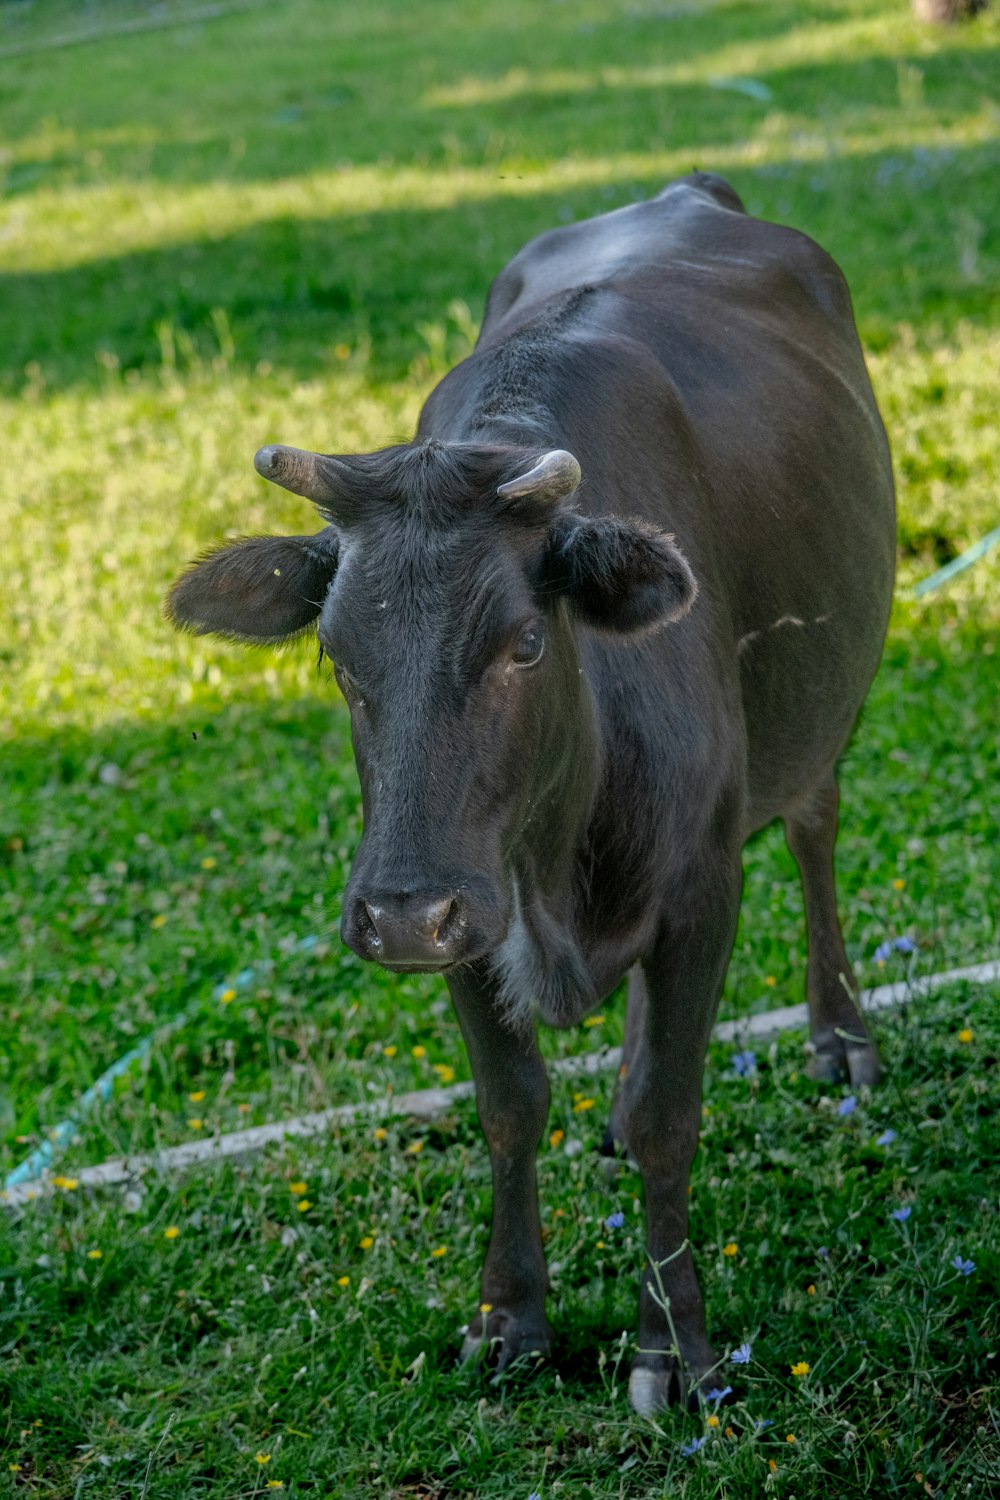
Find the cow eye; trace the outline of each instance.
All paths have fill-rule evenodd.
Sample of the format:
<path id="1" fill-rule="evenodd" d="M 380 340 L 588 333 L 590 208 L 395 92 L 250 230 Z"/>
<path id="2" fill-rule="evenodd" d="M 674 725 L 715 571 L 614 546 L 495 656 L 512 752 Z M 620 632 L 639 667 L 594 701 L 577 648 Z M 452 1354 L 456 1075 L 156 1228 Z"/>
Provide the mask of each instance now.
<path id="1" fill-rule="evenodd" d="M 543 632 L 540 626 L 534 625 L 528 627 L 522 632 L 512 653 L 512 662 L 519 667 L 529 667 L 535 665 L 540 659 L 544 650 L 545 641 Z"/>

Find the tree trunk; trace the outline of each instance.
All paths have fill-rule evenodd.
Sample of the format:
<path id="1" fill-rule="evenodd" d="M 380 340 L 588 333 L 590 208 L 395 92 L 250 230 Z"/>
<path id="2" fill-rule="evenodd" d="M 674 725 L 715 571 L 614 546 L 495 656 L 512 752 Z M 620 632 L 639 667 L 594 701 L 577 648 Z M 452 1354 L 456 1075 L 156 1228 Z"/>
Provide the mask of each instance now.
<path id="1" fill-rule="evenodd" d="M 918 19 L 925 22 L 945 25 L 968 19 L 987 7 L 988 0 L 912 0 L 912 9 Z"/>

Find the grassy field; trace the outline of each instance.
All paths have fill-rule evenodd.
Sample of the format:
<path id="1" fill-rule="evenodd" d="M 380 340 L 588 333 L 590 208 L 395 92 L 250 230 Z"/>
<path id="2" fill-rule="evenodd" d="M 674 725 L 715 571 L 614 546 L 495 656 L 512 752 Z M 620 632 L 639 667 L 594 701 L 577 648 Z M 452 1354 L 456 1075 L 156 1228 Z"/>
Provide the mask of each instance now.
<path id="1" fill-rule="evenodd" d="M 0 426 L 5 453 L 0 660 L 0 1173 L 30 1152 L 106 1065 L 163 1022 L 190 1016 L 82 1127 L 62 1172 L 120 1151 L 161 1145 L 468 1074 L 443 985 L 381 976 L 339 947 L 338 904 L 361 816 L 343 704 L 307 646 L 278 655 L 177 638 L 161 621 L 159 597 L 184 560 L 224 534 L 311 527 L 308 505 L 263 484 L 249 460 L 265 440 L 343 452 L 406 438 L 428 389 L 473 341 L 489 278 L 533 232 L 644 196 L 693 165 L 727 174 L 752 210 L 814 234 L 845 267 L 896 460 L 900 508 L 900 592 L 883 666 L 845 763 L 840 868 L 846 938 L 862 984 L 971 963 L 996 954 L 998 552 L 920 604 L 907 588 L 997 523 L 996 371 L 1000 366 L 1000 103 L 997 14 L 940 34 L 917 26 L 905 0 L 517 3 L 242 4 L 194 21 L 190 5 L 25 0 L 0 5 Z M 550 1367 L 501 1384 L 453 1367 L 458 1328 L 474 1311 L 489 1179 L 470 1104 L 430 1129 L 356 1130 L 203 1177 L 149 1182 L 142 1196 L 86 1198 L 76 1189 L 0 1219 L 0 1495 L 233 1496 L 282 1487 L 324 1495 L 700 1497 L 1000 1494 L 997 995 L 960 989 L 883 1028 L 891 1081 L 847 1116 L 801 1076 L 801 1038 L 782 1042 L 747 1081 L 713 1053 L 693 1199 L 693 1236 L 719 1352 L 752 1343 L 732 1411 L 638 1423 L 623 1399 L 641 1246 L 638 1183 L 626 1172 L 609 1184 L 591 1159 L 608 1101 L 580 1111 L 579 1079 L 557 1082 L 542 1178 L 560 1345 Z M 777 829 L 747 849 L 744 910 L 723 1006 L 729 1016 L 801 999 L 805 959 L 799 892 Z M 593 1028 L 544 1041 L 550 1055 L 584 1053 L 620 1037 L 619 1002 Z M 232 999 L 212 998 L 217 983 L 255 963 L 272 965 Z M 905 934 L 917 953 L 877 963 L 877 946 Z"/>

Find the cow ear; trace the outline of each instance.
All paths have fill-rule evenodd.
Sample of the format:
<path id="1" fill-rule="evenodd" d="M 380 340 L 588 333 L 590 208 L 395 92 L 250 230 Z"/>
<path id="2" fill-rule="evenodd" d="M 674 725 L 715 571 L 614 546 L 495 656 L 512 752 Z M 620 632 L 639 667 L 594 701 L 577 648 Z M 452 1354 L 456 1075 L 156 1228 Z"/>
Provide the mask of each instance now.
<path id="1" fill-rule="evenodd" d="M 672 538 L 641 521 L 627 521 L 611 518 L 584 518 L 570 514 L 558 517 L 551 537 L 549 557 L 550 580 L 569 601 L 576 615 L 590 627 L 613 634 L 630 635 L 642 634 L 678 620 L 691 608 L 697 594 L 697 583 L 687 562 Z"/>
<path id="2" fill-rule="evenodd" d="M 317 617 L 337 567 L 338 545 L 336 529 L 329 527 L 311 537 L 248 537 L 214 551 L 197 560 L 173 585 L 164 604 L 167 616 L 175 626 L 200 634 L 210 633 L 240 641 L 279 643 L 305 630 Z"/>

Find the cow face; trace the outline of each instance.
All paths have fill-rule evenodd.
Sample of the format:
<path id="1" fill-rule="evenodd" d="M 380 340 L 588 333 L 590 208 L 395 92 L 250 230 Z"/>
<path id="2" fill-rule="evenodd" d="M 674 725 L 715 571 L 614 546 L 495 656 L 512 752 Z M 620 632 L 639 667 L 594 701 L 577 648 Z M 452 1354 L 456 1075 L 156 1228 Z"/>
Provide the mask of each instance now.
<path id="1" fill-rule="evenodd" d="M 671 539 L 638 523 L 582 518 L 568 505 L 581 473 L 571 456 L 431 442 L 343 461 L 281 448 L 260 451 L 258 470 L 314 500 L 331 524 L 313 537 L 248 538 L 198 561 L 175 585 L 168 600 L 169 617 L 179 626 L 243 640 L 280 641 L 316 623 L 321 649 L 329 657 L 350 712 L 366 825 L 343 903 L 343 939 L 355 952 L 397 971 L 440 970 L 484 956 L 502 943 L 513 911 L 517 850 L 534 840 L 544 861 L 565 834 L 567 804 L 584 819 L 594 786 L 591 708 L 576 635 L 580 626 L 622 636 L 645 632 L 685 613 L 696 593 L 690 571 Z"/>

